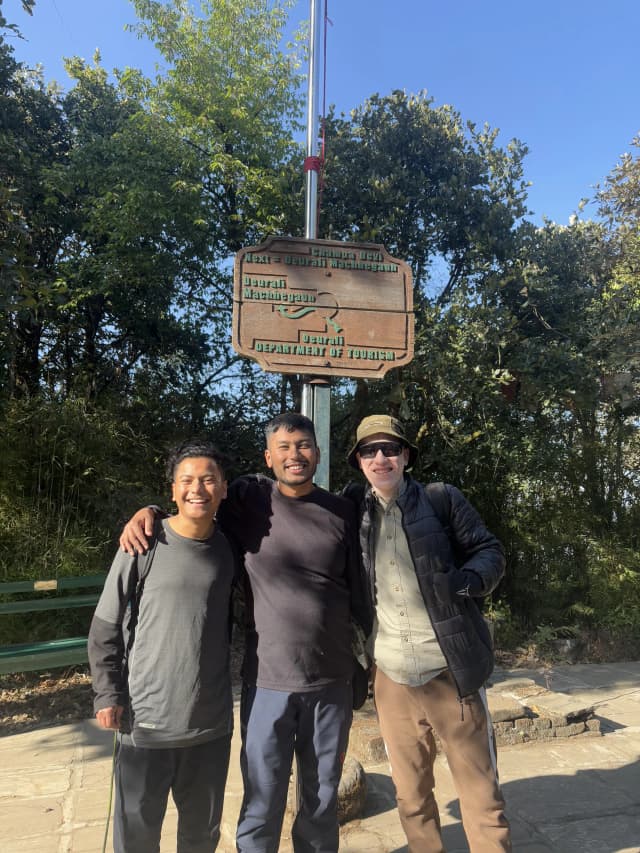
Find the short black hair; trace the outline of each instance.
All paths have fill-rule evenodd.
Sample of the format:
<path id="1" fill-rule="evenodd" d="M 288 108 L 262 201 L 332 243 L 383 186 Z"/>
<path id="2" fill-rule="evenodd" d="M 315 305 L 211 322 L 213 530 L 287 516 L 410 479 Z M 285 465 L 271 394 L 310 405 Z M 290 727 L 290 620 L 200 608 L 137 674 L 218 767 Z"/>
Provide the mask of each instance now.
<path id="1" fill-rule="evenodd" d="M 278 415 L 271 419 L 267 424 L 265 428 L 265 439 L 267 444 L 270 436 L 277 432 L 280 428 L 284 428 L 288 432 L 299 430 L 310 433 L 317 446 L 317 441 L 313 421 L 304 415 L 296 412 L 287 412 Z"/>
<path id="2" fill-rule="evenodd" d="M 220 469 L 221 473 L 225 478 L 225 470 L 229 462 L 228 458 L 209 440 L 201 438 L 190 438 L 180 443 L 171 449 L 167 458 L 166 465 L 166 474 L 169 482 L 173 482 L 176 468 L 184 459 L 189 458 L 201 457 L 208 458 L 214 461 Z"/>

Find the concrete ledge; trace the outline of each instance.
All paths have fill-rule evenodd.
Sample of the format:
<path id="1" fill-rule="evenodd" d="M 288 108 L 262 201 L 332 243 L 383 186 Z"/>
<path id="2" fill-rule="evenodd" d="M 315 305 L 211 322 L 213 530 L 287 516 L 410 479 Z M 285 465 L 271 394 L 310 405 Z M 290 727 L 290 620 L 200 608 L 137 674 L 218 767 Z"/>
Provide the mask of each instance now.
<path id="1" fill-rule="evenodd" d="M 487 690 L 488 705 L 493 719 L 497 745 L 511 745 L 535 741 L 548 741 L 558 738 L 600 735 L 600 722 L 594 716 L 594 706 L 585 705 L 578 699 L 573 700 L 571 696 L 556 693 L 528 679 L 518 682 L 514 682 L 502 687 L 492 687 Z"/>

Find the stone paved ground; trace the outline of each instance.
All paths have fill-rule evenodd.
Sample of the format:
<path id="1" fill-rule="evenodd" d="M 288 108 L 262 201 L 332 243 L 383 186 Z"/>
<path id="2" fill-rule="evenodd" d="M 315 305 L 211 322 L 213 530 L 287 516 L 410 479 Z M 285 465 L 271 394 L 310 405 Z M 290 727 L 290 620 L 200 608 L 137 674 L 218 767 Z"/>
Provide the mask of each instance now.
<path id="1" fill-rule="evenodd" d="M 497 672 L 492 691 L 513 701 L 513 695 L 533 702 L 532 696 L 545 698 L 544 710 L 561 717 L 578 708 L 593 708 L 593 719 L 598 719 L 603 735 L 575 735 L 521 743 L 500 748 L 499 765 L 517 853 L 640 853 L 640 662 L 556 668 L 555 672 Z M 111 738 L 87 720 L 0 738 L 0 852 L 10 853 L 98 853 L 102 848 L 111 763 Z M 341 832 L 341 853 L 407 853 L 394 802 L 387 763 L 378 756 L 363 760 L 369 788 L 363 816 L 344 825 Z M 462 853 L 467 850 L 460 822 L 459 807 L 443 755 L 436 763 L 436 788 L 442 816 L 444 842 L 449 853 Z M 237 763 L 237 737 L 225 804 L 224 834 L 219 853 L 234 852 L 233 833 L 242 792 Z M 175 810 L 169 807 L 161 852 L 175 851 Z M 554 697 L 542 692 L 530 693 L 534 684 L 547 689 Z M 373 726 L 371 714 L 364 713 L 362 726 Z M 280 850 L 289 853 L 285 834 Z M 524 687 L 527 697 L 518 695 Z"/>

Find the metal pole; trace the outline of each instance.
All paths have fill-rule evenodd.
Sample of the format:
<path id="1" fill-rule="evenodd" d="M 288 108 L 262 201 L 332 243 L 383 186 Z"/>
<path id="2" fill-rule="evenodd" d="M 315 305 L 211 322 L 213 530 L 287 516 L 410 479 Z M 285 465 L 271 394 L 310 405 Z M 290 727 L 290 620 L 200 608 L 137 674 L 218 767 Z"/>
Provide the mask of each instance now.
<path id="1" fill-rule="evenodd" d="M 317 441 L 320 452 L 320 459 L 314 479 L 315 483 L 325 489 L 329 489 L 330 423 L 330 384 L 325 378 L 314 378 L 306 377 L 302 389 L 302 401 L 301 406 L 302 412 L 314 422 Z"/>
<path id="2" fill-rule="evenodd" d="M 318 157 L 320 68 L 322 52 L 321 47 L 322 21 L 322 0 L 310 0 L 309 61 L 309 69 L 307 93 L 307 115 L 306 158 Z M 311 380 L 305 379 L 302 391 L 302 413 L 313 420 L 321 456 L 315 478 L 316 485 L 329 489 L 330 388 L 328 380 L 321 379 Z M 307 168 L 305 174 L 305 239 L 317 239 L 317 226 L 318 171 L 314 168 Z"/>
<path id="3" fill-rule="evenodd" d="M 322 488 L 329 489 L 330 387 L 328 381 L 305 377 L 302 390 L 301 407 L 302 413 L 313 421 L 320 454 L 320 461 L 313 481 Z M 321 12 L 322 0 L 310 0 L 309 65 L 307 96 L 306 158 L 318 157 L 319 115 L 319 94 L 322 18 Z M 317 239 L 317 216 L 318 172 L 313 168 L 307 168 L 305 187 L 305 239 Z M 299 758 L 295 759 L 292 783 L 295 794 L 295 806 L 296 814 L 300 812 L 302 792 L 300 774 Z"/>
<path id="4" fill-rule="evenodd" d="M 309 61 L 309 68 L 307 94 L 307 117 L 306 158 L 318 157 L 320 71 L 322 18 L 321 14 L 322 0 L 310 0 Z M 317 209 L 318 173 L 316 169 L 309 168 L 306 172 L 305 197 L 305 236 L 308 240 L 317 238 Z"/>

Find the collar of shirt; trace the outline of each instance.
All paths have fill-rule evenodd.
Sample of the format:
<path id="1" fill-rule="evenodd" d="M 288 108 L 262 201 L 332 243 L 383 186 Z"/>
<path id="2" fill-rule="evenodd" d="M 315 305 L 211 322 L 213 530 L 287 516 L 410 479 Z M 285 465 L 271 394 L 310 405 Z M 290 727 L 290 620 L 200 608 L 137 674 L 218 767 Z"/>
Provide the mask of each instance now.
<path id="1" fill-rule="evenodd" d="M 401 485 L 396 495 L 387 500 L 379 494 L 372 487 L 372 493 L 378 504 L 382 507 L 384 511 L 387 511 L 392 505 L 405 491 L 407 486 L 406 479 L 403 478 Z"/>

